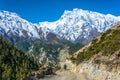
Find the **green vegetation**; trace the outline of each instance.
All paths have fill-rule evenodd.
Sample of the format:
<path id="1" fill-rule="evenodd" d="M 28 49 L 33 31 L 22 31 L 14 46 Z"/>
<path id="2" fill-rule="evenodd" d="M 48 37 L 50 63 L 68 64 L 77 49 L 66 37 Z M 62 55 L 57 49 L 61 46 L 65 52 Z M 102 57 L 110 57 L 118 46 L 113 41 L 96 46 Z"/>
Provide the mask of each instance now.
<path id="1" fill-rule="evenodd" d="M 0 80 L 2 79 L 3 80 L 19 80 L 24 77 L 31 75 L 31 72 L 38 69 L 40 66 L 40 65 L 36 59 L 32 57 L 26 55 L 21 51 L 17 49 L 16 48 L 16 47 L 11 44 L 6 40 L 4 39 L 0 36 Z"/>
<path id="2" fill-rule="evenodd" d="M 67 48 L 68 50 L 70 55 L 71 55 L 82 47 L 84 45 L 82 45 L 78 43 L 73 43 L 69 41 L 64 41 L 58 44 L 53 44 L 47 43 L 40 41 L 42 42 L 38 42 L 33 45 L 30 50 L 29 52 L 28 50 L 28 54 L 30 55 L 34 55 L 32 56 L 40 58 L 40 55 L 43 55 L 44 51 L 46 54 L 45 56 L 50 57 L 52 54 L 52 61 L 56 61 L 55 62 L 56 65 L 59 61 L 59 54 L 62 49 L 66 49 Z M 55 67 L 54 64 L 50 64 L 50 65 Z M 46 61 L 43 61 L 43 65 L 44 63 Z M 68 48 L 66 47 L 70 47 Z"/>
<path id="3" fill-rule="evenodd" d="M 62 48 L 63 50 L 65 46 L 68 46 L 69 47 L 68 51 L 69 49 L 69 54 L 71 54 L 71 55 L 78 50 L 83 47 L 83 45 L 79 43 L 73 43 L 69 41 L 64 41 L 64 42 L 57 44 L 48 44 L 44 42 L 37 42 L 37 43 L 33 45 L 33 54 L 37 56 L 41 53 L 40 49 L 43 48 L 43 51 L 48 52 L 46 53 L 51 54 L 55 56 L 57 60 L 57 57 L 59 53 L 59 52 Z"/>
<path id="4" fill-rule="evenodd" d="M 45 56 L 50 57 L 48 56 L 52 55 L 52 59 L 56 62 L 58 62 L 58 57 L 60 50 L 64 47 L 60 44 L 50 44 L 43 42 L 36 42 L 38 43 L 34 43 L 33 47 L 29 50 L 31 51 L 28 51 L 29 56 L 30 55 L 33 55 L 35 57 L 41 57 L 39 56 L 45 52 L 47 55 Z M 51 64 L 49 65 L 53 66 L 53 64 Z M 44 63 L 43 62 L 43 64 L 44 64 Z"/>
<path id="5" fill-rule="evenodd" d="M 111 55 L 115 53 L 113 52 L 117 52 L 115 51 L 120 50 L 120 29 L 116 30 L 118 29 L 115 30 L 116 29 L 111 30 L 113 29 L 110 29 L 108 30 L 104 33 L 102 34 L 100 40 L 97 39 L 97 38 L 92 41 L 91 44 L 87 49 L 83 50 L 83 52 L 80 52 L 77 56 L 76 58 L 72 56 L 71 59 L 72 60 L 86 60 L 90 59 L 93 55 L 98 54 L 100 51 L 102 54 L 103 55 Z"/>
<path id="6" fill-rule="evenodd" d="M 68 46 L 69 47 L 68 51 L 69 49 L 69 54 L 71 55 L 75 52 L 77 51 L 84 46 L 83 44 L 79 43 L 72 43 L 71 41 L 65 40 L 61 43 L 64 45 Z"/>
<path id="7" fill-rule="evenodd" d="M 40 52 L 40 49 L 43 48 L 43 52 L 44 51 L 50 54 L 56 53 L 57 55 L 58 51 L 58 48 L 60 48 L 60 49 L 64 47 L 60 44 L 48 44 L 44 42 L 38 42 L 33 45 L 34 47 L 33 46 L 33 51 L 35 54 L 36 55 L 42 52 Z"/>
<path id="8" fill-rule="evenodd" d="M 16 47 L 21 50 L 25 53 L 28 51 L 30 46 L 31 46 L 29 41 L 19 41 L 15 43 Z"/>
<path id="9" fill-rule="evenodd" d="M 70 43 L 72 44 L 68 44 L 69 48 L 69 54 L 71 54 L 71 55 L 75 52 L 79 50 L 79 49 L 83 47 L 83 45 L 79 43 Z"/>

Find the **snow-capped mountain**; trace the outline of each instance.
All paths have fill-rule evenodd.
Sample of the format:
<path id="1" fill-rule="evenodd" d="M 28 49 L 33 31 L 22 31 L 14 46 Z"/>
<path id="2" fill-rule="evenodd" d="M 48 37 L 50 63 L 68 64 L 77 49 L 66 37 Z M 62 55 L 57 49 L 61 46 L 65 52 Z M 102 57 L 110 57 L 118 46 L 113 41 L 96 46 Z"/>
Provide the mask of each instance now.
<path id="1" fill-rule="evenodd" d="M 90 11 L 79 9 L 75 8 L 77 9 L 73 9 L 73 11 L 70 11 L 66 10 L 61 17 L 57 21 L 53 22 L 41 22 L 37 24 L 35 24 L 31 23 L 24 19 L 23 19 L 17 15 L 17 14 L 6 11 L 0 11 L 0 32 L 1 34 L 9 37 L 10 36 L 18 37 L 22 37 L 34 40 L 35 39 L 42 39 L 46 40 L 51 37 L 52 40 L 52 37 L 56 37 L 63 40 L 68 40 L 74 42 L 79 42 L 85 44 L 92 40 L 92 39 L 108 29 L 113 25 L 120 21 L 120 17 L 117 17 L 110 14 L 105 15 L 100 13 Z"/>
<path id="2" fill-rule="evenodd" d="M 0 11 L 0 31 L 5 33 L 1 33 L 3 34 L 12 35 L 17 36 L 21 36 L 26 37 L 29 36 L 27 37 L 39 38 L 39 37 L 38 33 L 36 29 L 36 25 L 29 22 L 23 19 L 17 15 L 17 14 L 5 11 Z"/>

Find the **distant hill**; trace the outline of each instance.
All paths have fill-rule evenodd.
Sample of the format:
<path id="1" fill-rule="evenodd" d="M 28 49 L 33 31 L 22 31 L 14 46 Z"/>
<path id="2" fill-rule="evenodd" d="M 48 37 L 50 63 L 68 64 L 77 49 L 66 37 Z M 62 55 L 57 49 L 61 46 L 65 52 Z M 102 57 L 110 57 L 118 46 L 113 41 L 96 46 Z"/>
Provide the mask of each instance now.
<path id="1" fill-rule="evenodd" d="M 37 70 L 39 70 L 37 69 L 41 66 L 40 65 L 37 60 L 32 57 L 25 55 L 22 51 L 18 50 L 15 46 L 8 42 L 8 40 L 2 39 L 4 38 L 0 36 L 0 80 L 19 80 L 24 77 L 31 75 L 31 72 Z"/>

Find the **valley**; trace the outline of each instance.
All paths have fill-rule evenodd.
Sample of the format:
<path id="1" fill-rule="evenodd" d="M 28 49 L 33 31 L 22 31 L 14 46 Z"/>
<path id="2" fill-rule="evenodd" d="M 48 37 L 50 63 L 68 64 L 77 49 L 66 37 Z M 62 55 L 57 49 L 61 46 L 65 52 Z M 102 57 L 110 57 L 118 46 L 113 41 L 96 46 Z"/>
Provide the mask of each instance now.
<path id="1" fill-rule="evenodd" d="M 12 12 L 4 11 L 0 11 L 0 66 L 0 80 L 34 80 L 119 80 L 120 78 L 120 21 L 120 16 L 114 16 L 110 14 L 103 14 L 86 10 L 76 8 L 71 11 L 67 10 L 65 10 L 62 16 L 57 20 L 53 22 L 47 22 L 32 23 L 24 19 L 17 14 Z M 66 70 L 64 69 L 64 65 L 66 65 Z"/>

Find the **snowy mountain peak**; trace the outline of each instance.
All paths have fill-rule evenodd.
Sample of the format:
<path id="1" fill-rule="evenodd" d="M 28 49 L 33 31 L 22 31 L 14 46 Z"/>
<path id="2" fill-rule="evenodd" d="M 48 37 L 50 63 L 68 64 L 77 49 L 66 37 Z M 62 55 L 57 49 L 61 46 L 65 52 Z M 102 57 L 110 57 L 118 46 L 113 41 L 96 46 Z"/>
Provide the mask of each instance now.
<path id="1" fill-rule="evenodd" d="M 15 13 L 2 10 L 0 10 L 0 15 L 5 17 L 6 16 L 19 16 Z"/>
<path id="2" fill-rule="evenodd" d="M 87 19 L 85 20 L 89 19 L 100 18 L 110 18 L 117 19 L 119 18 L 110 14 L 105 15 L 97 12 L 87 11 L 89 10 L 84 10 L 76 8 L 75 9 L 71 10 L 73 11 L 65 10 L 62 16 L 61 15 L 61 19 L 66 19 L 64 18 L 72 19 L 70 18 L 75 19 L 77 18 L 82 19 Z"/>
<path id="3" fill-rule="evenodd" d="M 25 20 L 20 17 L 15 13 L 10 12 L 6 11 L 0 11 L 0 29 L 2 33 L 2 34 L 12 36 L 18 36 L 29 37 L 33 36 L 34 37 L 39 38 L 39 36 L 35 29 L 35 25 Z"/>
<path id="4" fill-rule="evenodd" d="M 86 10 L 84 10 L 76 8 L 71 11 L 67 10 L 65 10 L 62 16 L 57 21 L 51 22 L 41 22 L 38 24 L 33 24 L 25 20 L 20 17 L 15 13 L 13 13 L 6 11 L 0 11 L 0 34 L 2 34 L 8 36 L 13 36 L 29 38 L 40 39 L 47 39 L 47 37 L 49 33 L 53 33 L 52 36 L 52 38 L 54 33 L 59 39 L 68 40 L 74 42 L 78 42 L 86 44 L 87 43 L 92 40 L 92 39 L 108 29 L 113 25 L 120 21 L 120 17 L 117 17 L 110 14 L 105 15 L 100 13 L 90 11 Z"/>
<path id="5" fill-rule="evenodd" d="M 113 25 L 119 21 L 120 21 L 120 18 L 112 15 L 110 14 L 105 15 L 100 13 L 84 10 L 75 8 L 75 9 L 72 10 L 74 11 L 70 11 L 66 10 L 63 14 L 60 19 L 53 23 L 54 27 L 56 24 L 56 28 L 52 31 L 55 33 L 59 34 L 59 36 L 63 38 L 64 39 L 65 39 L 75 42 L 79 42 L 86 43 L 87 40 L 88 42 L 101 33 L 105 31 L 111 27 Z M 48 28 L 53 27 L 52 25 L 49 26 L 48 24 Z"/>

